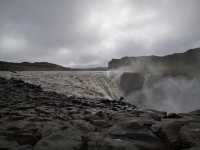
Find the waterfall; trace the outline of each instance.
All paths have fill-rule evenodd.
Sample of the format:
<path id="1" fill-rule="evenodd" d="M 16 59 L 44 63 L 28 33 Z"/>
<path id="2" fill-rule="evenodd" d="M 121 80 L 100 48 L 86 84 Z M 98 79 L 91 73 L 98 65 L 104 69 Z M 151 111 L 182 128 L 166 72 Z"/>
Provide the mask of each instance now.
<path id="1" fill-rule="evenodd" d="M 44 90 L 56 91 L 56 92 L 64 94 L 68 96 L 88 97 L 89 98 L 99 98 L 118 99 L 120 98 L 122 94 L 117 83 L 115 78 L 111 77 L 111 75 L 109 71 L 24 71 L 15 73 L 9 72 L 1 72 L 0 75 L 9 78 L 14 77 L 36 85 L 41 85 Z"/>

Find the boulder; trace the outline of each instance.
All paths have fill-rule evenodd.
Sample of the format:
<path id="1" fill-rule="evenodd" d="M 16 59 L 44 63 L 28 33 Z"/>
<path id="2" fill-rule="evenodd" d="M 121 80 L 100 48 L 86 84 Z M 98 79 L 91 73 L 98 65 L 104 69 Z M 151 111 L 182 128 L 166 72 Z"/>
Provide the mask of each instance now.
<path id="1" fill-rule="evenodd" d="M 23 133 L 18 133 L 14 136 L 17 136 L 15 137 L 17 142 L 21 145 L 27 145 L 25 144 L 34 145 L 41 139 L 41 133 L 37 132 L 38 133 L 23 132 L 25 133 L 21 132 Z"/>
<path id="2" fill-rule="evenodd" d="M 181 149 L 184 150 L 200 150 L 200 147 L 191 147 L 193 148 L 185 149 Z"/>
<path id="3" fill-rule="evenodd" d="M 132 120 L 130 121 L 121 123 L 116 125 L 110 129 L 109 133 L 112 138 L 112 139 L 116 139 L 133 143 L 139 150 L 141 149 L 142 150 L 166 150 L 169 148 L 151 131 L 150 127 L 152 124 L 153 123 L 148 121 L 142 120 Z"/>
<path id="4" fill-rule="evenodd" d="M 84 120 L 75 120 L 71 121 L 71 124 L 75 127 L 87 133 L 88 132 L 96 130 L 95 129 L 95 127 L 91 124 L 88 122 Z"/>
<path id="5" fill-rule="evenodd" d="M 182 143 L 183 147 L 193 147 L 198 146 L 200 147 L 200 122 L 191 122 L 191 123 L 184 125 L 180 130 L 180 136 Z"/>
<path id="6" fill-rule="evenodd" d="M 71 150 L 75 150 L 75 148 L 79 148 L 77 147 L 81 144 L 81 140 L 82 132 L 79 130 L 71 128 L 69 130 L 69 128 L 65 130 L 60 130 L 58 131 L 53 133 L 47 137 L 44 138 L 38 142 L 34 148 L 34 150 L 64 150 L 62 149 Z"/>
<path id="7" fill-rule="evenodd" d="M 118 139 L 113 139 L 101 133 L 96 132 L 85 134 L 84 135 L 82 131 L 75 128 L 70 128 L 68 129 L 59 131 L 41 140 L 34 148 L 34 150 L 64 150 L 62 149 L 71 150 L 139 150 L 135 145 L 135 144 L 131 142 Z"/>
<path id="8" fill-rule="evenodd" d="M 165 119 L 167 120 L 163 120 L 160 126 L 159 132 L 158 134 L 165 142 L 170 144 L 174 149 L 180 149 L 180 148 L 184 146 L 182 146 L 182 142 L 180 138 L 180 131 L 183 126 L 189 122 L 190 122 L 190 120 L 184 119 Z"/>
<path id="9" fill-rule="evenodd" d="M 181 118 L 183 117 L 175 113 L 171 113 L 167 114 L 168 115 L 164 118 L 168 118 L 177 119 Z"/>
<path id="10" fill-rule="evenodd" d="M 20 145 L 15 141 L 11 140 L 10 140 L 3 136 L 0 136 L 0 149 L 2 150 L 6 150 L 13 149 L 13 150 Z"/>
<path id="11" fill-rule="evenodd" d="M 30 145 L 21 145 L 23 146 L 16 147 L 13 149 L 11 150 L 33 150 L 33 147 Z"/>

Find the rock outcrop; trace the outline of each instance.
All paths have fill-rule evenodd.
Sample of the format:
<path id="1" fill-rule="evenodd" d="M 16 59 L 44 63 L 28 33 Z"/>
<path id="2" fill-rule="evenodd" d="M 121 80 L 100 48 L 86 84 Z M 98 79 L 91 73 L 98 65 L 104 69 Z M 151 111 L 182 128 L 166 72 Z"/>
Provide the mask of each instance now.
<path id="1" fill-rule="evenodd" d="M 198 109 L 199 102 L 198 101 L 199 97 L 199 93 L 198 88 L 200 84 L 200 70 L 199 72 L 200 64 L 200 48 L 189 50 L 183 53 L 177 53 L 165 56 L 153 56 L 131 57 L 126 57 L 119 59 L 114 59 L 108 63 L 109 69 L 114 72 L 121 74 L 120 81 L 120 86 L 124 94 L 123 96 L 130 102 L 140 107 L 143 107 L 168 111 L 182 112 L 186 112 L 190 111 L 194 109 Z M 126 73 L 129 72 L 129 74 Z"/>
<path id="2" fill-rule="evenodd" d="M 164 112 L 153 110 L 140 110 L 133 105 L 122 101 L 103 99 L 90 99 L 82 97 L 68 97 L 64 95 L 53 92 L 43 91 L 41 87 L 23 82 L 22 80 L 0 78 L 0 150 L 65 150 L 63 149 L 71 150 L 135 150 L 198 150 L 200 146 L 200 110 L 185 114 L 168 114 Z"/>
<path id="3" fill-rule="evenodd" d="M 200 60 L 200 48 L 195 49 L 189 50 L 183 53 L 178 53 L 170 55 L 160 57 L 158 56 L 152 56 L 132 57 L 126 57 L 119 59 L 113 59 L 109 62 L 108 67 L 110 70 L 115 69 L 125 69 L 126 71 L 127 66 L 129 71 L 138 72 L 148 74 L 146 73 L 157 74 L 181 74 L 185 75 L 194 76 L 199 74 Z"/>

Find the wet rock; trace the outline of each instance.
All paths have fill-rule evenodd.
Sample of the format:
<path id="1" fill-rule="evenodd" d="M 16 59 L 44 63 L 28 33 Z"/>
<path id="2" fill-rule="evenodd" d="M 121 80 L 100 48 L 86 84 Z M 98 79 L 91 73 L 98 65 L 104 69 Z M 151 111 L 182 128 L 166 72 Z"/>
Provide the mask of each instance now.
<path id="1" fill-rule="evenodd" d="M 153 110 L 152 109 L 148 109 L 144 111 L 146 112 L 145 113 L 141 113 L 140 117 L 141 116 L 147 118 L 152 119 L 156 121 L 161 121 L 163 117 L 164 118 L 165 118 L 167 114 L 166 112 Z"/>
<path id="2" fill-rule="evenodd" d="M 83 133 L 79 130 L 74 128 L 71 128 L 69 129 L 58 131 L 45 138 L 44 138 L 38 142 L 34 148 L 34 150 L 64 150 L 62 149 L 70 150 L 74 150 L 79 148 L 81 144 L 82 139 L 81 137 Z"/>
<path id="3" fill-rule="evenodd" d="M 163 121 L 160 127 L 159 134 L 159 136 L 172 146 L 173 148 L 177 149 L 181 147 L 182 147 L 182 145 L 179 132 L 180 132 L 180 130 L 184 125 L 185 124 L 189 122 L 189 120 L 167 120 Z"/>
<path id="4" fill-rule="evenodd" d="M 180 130 L 180 135 L 182 146 L 183 147 L 194 147 L 199 146 L 200 148 L 200 121 L 198 122 L 192 122 L 184 125 Z"/>
<path id="5" fill-rule="evenodd" d="M 112 123 L 107 120 L 102 120 L 104 119 L 100 120 L 92 120 L 91 123 L 95 126 L 99 128 L 107 128 L 112 126 Z"/>
<path id="6" fill-rule="evenodd" d="M 33 146 L 29 145 L 23 145 L 18 147 L 17 147 L 14 149 L 12 150 L 33 150 Z"/>
<path id="7" fill-rule="evenodd" d="M 128 141 L 134 143 L 138 148 L 139 149 L 158 150 L 163 150 L 167 149 L 165 145 L 150 129 L 150 128 L 143 123 L 138 122 L 138 120 L 134 120 L 132 121 L 131 121 L 119 124 L 111 128 L 109 133 L 112 138 L 114 139 L 118 139 Z"/>
<path id="8" fill-rule="evenodd" d="M 9 120 L 13 121 L 22 120 L 26 118 L 25 116 L 11 115 L 13 116 L 9 116 Z"/>
<path id="9" fill-rule="evenodd" d="M 171 113 L 167 114 L 168 115 L 164 118 L 169 118 L 176 119 L 181 118 L 183 117 L 175 113 Z"/>
<path id="10" fill-rule="evenodd" d="M 37 132 L 33 133 L 27 132 L 22 133 L 24 132 L 20 133 L 17 133 L 15 136 L 16 140 L 20 145 L 24 145 L 28 144 L 30 145 L 34 145 L 40 140 L 42 136 L 41 133 Z"/>
<path id="11" fill-rule="evenodd" d="M 95 130 L 95 127 L 91 124 L 88 122 L 84 120 L 74 120 L 70 122 L 72 123 L 71 124 L 78 129 L 84 132 L 90 132 Z"/>
<path id="12" fill-rule="evenodd" d="M 127 95 L 135 91 L 140 90 L 142 89 L 144 82 L 145 79 L 143 75 L 138 73 L 124 72 L 126 73 L 123 73 L 120 79 L 120 86 L 123 91 L 125 95 Z"/>
<path id="13" fill-rule="evenodd" d="M 135 144 L 128 141 L 125 141 L 117 139 L 113 139 L 107 136 L 100 133 L 91 133 L 86 135 L 81 132 L 81 131 L 76 129 L 70 128 L 70 129 L 62 131 L 57 132 L 46 138 L 42 140 L 35 146 L 34 150 L 61 150 L 65 149 L 70 150 L 97 150 L 95 149 L 102 150 L 117 150 L 121 149 L 126 150 L 140 150 L 134 145 Z"/>
<path id="14" fill-rule="evenodd" d="M 200 147 L 191 147 L 193 148 L 185 149 L 181 149 L 184 150 L 200 150 Z"/>
<path id="15" fill-rule="evenodd" d="M 90 135 L 88 143 L 88 150 L 96 150 L 94 149 L 103 150 L 139 150 L 135 144 L 135 143 L 130 142 L 125 140 L 118 139 L 114 139 L 106 135 L 101 135 L 103 134 L 96 132 L 98 133 L 94 133 Z"/>
<path id="16" fill-rule="evenodd" d="M 9 150 L 9 149 L 13 150 L 17 147 L 19 146 L 17 142 L 12 140 L 7 139 L 5 136 L 0 136 L 0 150 Z"/>
<path id="17" fill-rule="evenodd" d="M 151 109 L 148 109 L 144 110 L 145 112 L 157 115 L 162 118 L 166 117 L 167 116 L 167 112 L 161 111 Z"/>

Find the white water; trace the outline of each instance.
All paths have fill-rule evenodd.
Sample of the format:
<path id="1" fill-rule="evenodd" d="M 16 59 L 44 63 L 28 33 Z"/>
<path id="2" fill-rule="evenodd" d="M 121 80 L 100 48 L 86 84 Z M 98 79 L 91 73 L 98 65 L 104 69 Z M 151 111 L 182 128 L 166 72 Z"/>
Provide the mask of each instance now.
<path id="1" fill-rule="evenodd" d="M 107 71 L 97 72 L 90 72 L 86 71 L 76 72 L 63 71 L 59 72 L 53 71 L 27 71 L 14 73 L 8 72 L 4 72 L 0 71 L 0 76 L 8 78 L 14 77 L 36 85 L 41 85 L 44 90 L 53 91 L 64 94 L 68 96 L 72 96 L 72 95 L 80 97 L 98 98 L 119 99 L 123 94 L 120 89 L 118 85 L 118 81 L 120 76 L 123 72 L 111 72 Z M 187 112 L 198 109 L 200 108 L 200 103 L 199 99 L 200 95 L 200 80 L 195 79 L 189 80 L 182 78 L 168 78 L 166 79 L 160 80 L 149 86 L 145 83 L 143 89 L 139 91 L 130 94 L 124 99 L 139 107 L 150 108 L 170 112 Z"/>
<path id="2" fill-rule="evenodd" d="M 82 72 L 74 71 L 24 71 L 15 73 L 9 72 L 2 72 L 1 70 L 0 75 L 1 76 L 8 78 L 14 77 L 25 81 L 34 84 L 41 85 L 44 90 L 57 91 L 55 92 L 62 93 L 69 96 L 73 95 L 81 97 L 100 98 L 118 99 L 122 94 L 114 78 L 110 77 L 110 76 L 109 72 L 105 71 L 99 72 L 80 71 Z"/>

